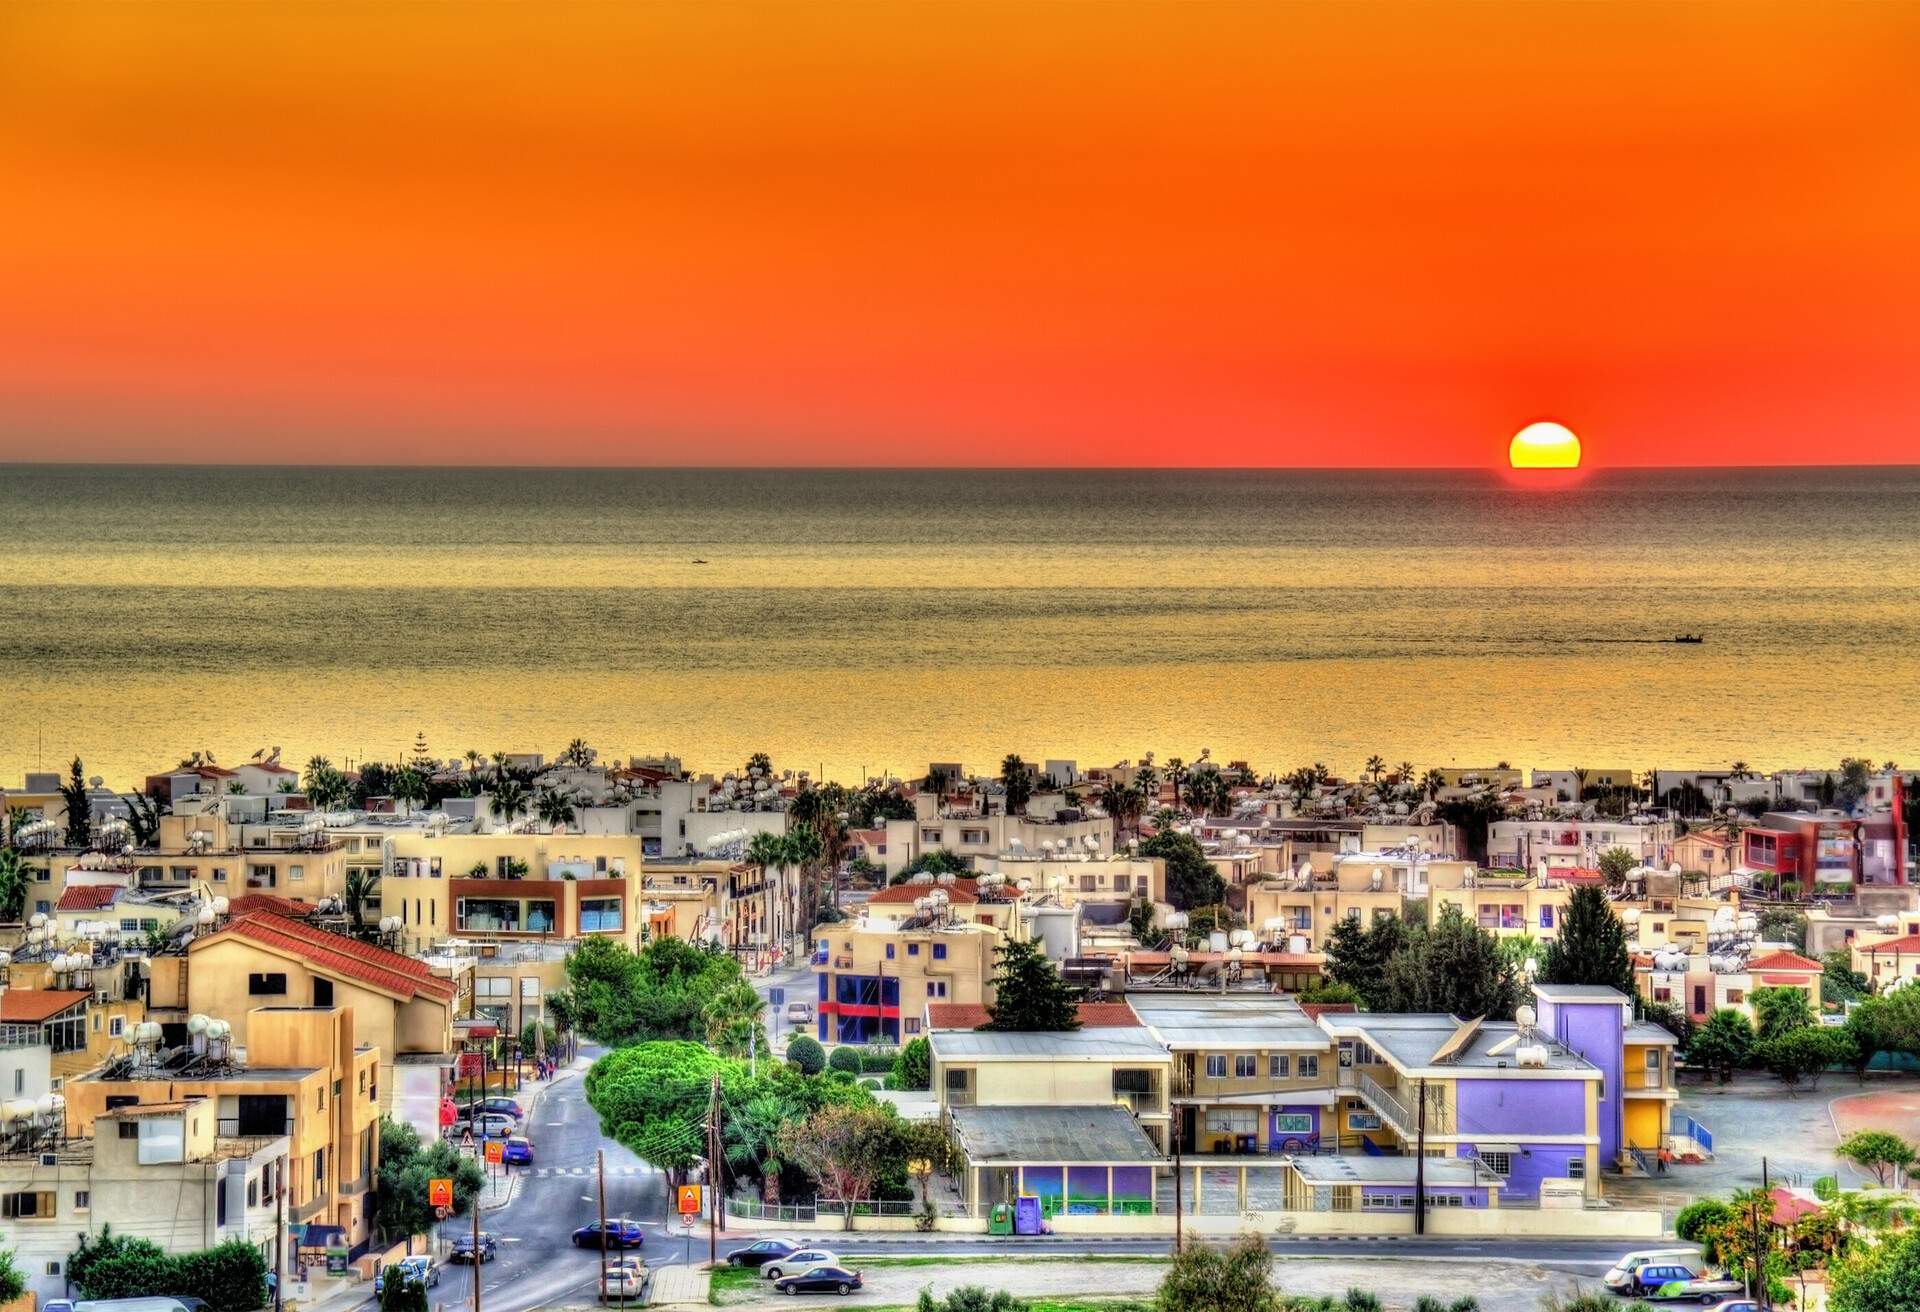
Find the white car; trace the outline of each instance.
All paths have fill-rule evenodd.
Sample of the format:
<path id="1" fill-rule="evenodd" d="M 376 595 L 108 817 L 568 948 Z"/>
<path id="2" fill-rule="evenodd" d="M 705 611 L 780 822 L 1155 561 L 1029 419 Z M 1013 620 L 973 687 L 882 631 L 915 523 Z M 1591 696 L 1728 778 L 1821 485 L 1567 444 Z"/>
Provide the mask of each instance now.
<path id="1" fill-rule="evenodd" d="M 601 1282 L 601 1299 L 606 1300 L 638 1300 L 643 1293 L 646 1277 L 646 1268 L 640 1260 L 631 1257 L 622 1259 L 608 1268 Z"/>
<path id="2" fill-rule="evenodd" d="M 780 1259 L 772 1261 L 762 1267 L 762 1274 L 771 1281 L 785 1275 L 794 1275 L 818 1265 L 840 1265 L 840 1260 L 836 1254 L 823 1248 L 808 1247 L 797 1250 Z"/>

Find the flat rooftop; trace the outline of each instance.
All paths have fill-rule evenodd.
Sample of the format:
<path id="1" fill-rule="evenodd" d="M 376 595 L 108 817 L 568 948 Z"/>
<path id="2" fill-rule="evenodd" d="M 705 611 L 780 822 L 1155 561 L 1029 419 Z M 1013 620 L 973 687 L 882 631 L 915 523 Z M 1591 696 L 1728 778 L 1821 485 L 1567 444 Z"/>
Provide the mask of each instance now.
<path id="1" fill-rule="evenodd" d="M 1507 1070 L 1535 1074 L 1545 1071 L 1580 1077 L 1599 1076 L 1598 1068 L 1559 1044 L 1546 1032 L 1536 1028 L 1528 1039 L 1521 1039 L 1514 1022 L 1482 1023 L 1438 1068 L 1449 1072 Z M 1419 1070 L 1437 1066 L 1435 1059 L 1460 1036 L 1465 1023 L 1449 1016 L 1424 1014 L 1337 1013 L 1323 1017 L 1323 1025 L 1341 1037 L 1359 1037 L 1402 1069 Z M 1516 1049 L 1535 1044 L 1547 1052 L 1547 1065 L 1543 1068 L 1519 1068 Z"/>
<path id="2" fill-rule="evenodd" d="M 944 1060 L 996 1059 L 1003 1060 L 1038 1059 L 1067 1060 L 1139 1060 L 1161 1062 L 1169 1060 L 1167 1051 L 1144 1026 L 1090 1028 L 1077 1031 L 1036 1033 L 969 1030 L 935 1031 L 927 1036 L 935 1055 Z"/>
<path id="3" fill-rule="evenodd" d="M 1291 1159 L 1294 1171 L 1306 1183 L 1313 1186 L 1364 1185 L 1396 1185 L 1411 1187 L 1415 1184 L 1416 1160 L 1412 1157 L 1349 1155 L 1325 1156 L 1303 1155 Z M 1471 1159 L 1428 1156 L 1425 1167 L 1425 1182 L 1428 1187 L 1494 1187 L 1501 1181 L 1478 1168 Z"/>
<path id="4" fill-rule="evenodd" d="M 1135 997 L 1133 1006 L 1142 1023 L 1171 1049 L 1214 1049 L 1236 1047 L 1325 1051 L 1333 1040 L 1292 1000 L 1276 995 L 1157 995 Z"/>
<path id="5" fill-rule="evenodd" d="M 972 1163 L 1009 1162 L 1042 1164 L 1093 1163 L 1155 1163 L 1164 1159 L 1127 1109 L 1116 1104 L 1079 1107 L 1040 1106 L 952 1107 L 949 1114 L 964 1153 Z"/>

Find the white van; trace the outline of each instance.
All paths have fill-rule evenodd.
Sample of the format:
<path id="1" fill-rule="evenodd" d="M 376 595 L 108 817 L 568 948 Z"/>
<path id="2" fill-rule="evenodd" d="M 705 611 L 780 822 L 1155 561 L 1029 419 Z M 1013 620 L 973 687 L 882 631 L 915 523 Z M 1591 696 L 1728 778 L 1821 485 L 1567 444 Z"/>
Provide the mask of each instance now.
<path id="1" fill-rule="evenodd" d="M 1696 1246 L 1660 1249 L 1638 1250 L 1622 1255 L 1602 1278 L 1605 1287 L 1615 1292 L 1631 1290 L 1635 1284 L 1635 1277 L 1641 1267 L 1655 1263 L 1674 1263 L 1697 1262 L 1702 1254 Z"/>

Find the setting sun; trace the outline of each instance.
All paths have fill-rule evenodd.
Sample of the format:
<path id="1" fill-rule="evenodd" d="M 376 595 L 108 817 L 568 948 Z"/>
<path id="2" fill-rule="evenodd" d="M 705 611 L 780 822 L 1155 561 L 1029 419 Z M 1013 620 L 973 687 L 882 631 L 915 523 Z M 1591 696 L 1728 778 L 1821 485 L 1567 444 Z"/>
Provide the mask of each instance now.
<path id="1" fill-rule="evenodd" d="M 1581 445 L 1575 434 L 1561 424 L 1544 421 L 1529 424 L 1513 437 L 1508 456 L 1513 469 L 1577 469 L 1581 462 Z"/>

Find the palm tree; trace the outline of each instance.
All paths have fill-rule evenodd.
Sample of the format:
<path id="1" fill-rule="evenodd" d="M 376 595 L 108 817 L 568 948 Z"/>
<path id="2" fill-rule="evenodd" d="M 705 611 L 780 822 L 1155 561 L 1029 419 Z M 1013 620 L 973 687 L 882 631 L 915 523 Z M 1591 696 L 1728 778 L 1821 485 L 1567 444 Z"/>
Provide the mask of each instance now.
<path id="1" fill-rule="evenodd" d="M 1731 765 L 1730 778 L 1737 780 L 1743 780 L 1749 777 L 1750 771 L 1748 764 L 1743 760 L 1737 760 Z"/>
<path id="2" fill-rule="evenodd" d="M 1035 781 L 1034 771 L 1019 755 L 1010 753 L 1002 760 L 1000 778 L 1005 790 L 1007 815 L 1022 814 L 1033 793 Z"/>
<path id="3" fill-rule="evenodd" d="M 1376 753 L 1368 757 L 1363 772 L 1376 786 L 1385 769 L 1385 759 Z"/>
<path id="4" fill-rule="evenodd" d="M 1129 822 L 1133 823 L 1137 833 L 1138 821 L 1145 808 L 1146 797 L 1144 791 L 1136 784 L 1108 784 L 1102 795 L 1102 805 L 1119 830 L 1123 830 Z"/>
<path id="5" fill-rule="evenodd" d="M 1415 768 L 1412 762 L 1403 760 L 1396 768 L 1395 772 L 1398 780 L 1401 784 L 1411 787 L 1415 785 Z"/>
<path id="6" fill-rule="evenodd" d="M 595 754 L 582 737 L 574 737 L 558 757 L 560 763 L 586 769 L 592 762 Z"/>
<path id="7" fill-rule="evenodd" d="M 429 796 L 427 775 L 420 769 L 409 766 L 401 769 L 394 776 L 390 785 L 390 795 L 406 807 L 406 813 L 410 814 L 415 805 L 427 803 Z"/>
<path id="8" fill-rule="evenodd" d="M 17 851 L 10 846 L 0 848 L 0 920 L 15 922 L 21 919 L 28 890 L 27 879 Z"/>
<path id="9" fill-rule="evenodd" d="M 542 824 L 551 828 L 561 828 L 573 824 L 576 818 L 575 806 L 568 796 L 552 788 L 542 788 L 534 801 L 534 810 Z"/>
<path id="10" fill-rule="evenodd" d="M 476 749 L 469 748 L 463 753 L 463 758 L 467 765 L 469 776 L 476 775 L 480 764 L 484 758 L 483 754 Z"/>
<path id="11" fill-rule="evenodd" d="M 524 786 L 514 779 L 502 777 L 493 787 L 489 803 L 489 813 L 497 819 L 502 820 L 510 830 L 517 819 L 528 814 L 529 800 Z"/>
<path id="12" fill-rule="evenodd" d="M 1443 772 L 1437 768 L 1429 768 L 1420 780 L 1419 788 L 1429 801 L 1435 800 L 1439 792 L 1447 786 L 1446 778 Z"/>
<path id="13" fill-rule="evenodd" d="M 365 905 L 376 898 L 380 879 L 378 872 L 361 867 L 354 867 L 347 871 L 343 885 L 343 896 L 352 929 L 357 934 L 363 931 L 365 923 Z"/>

